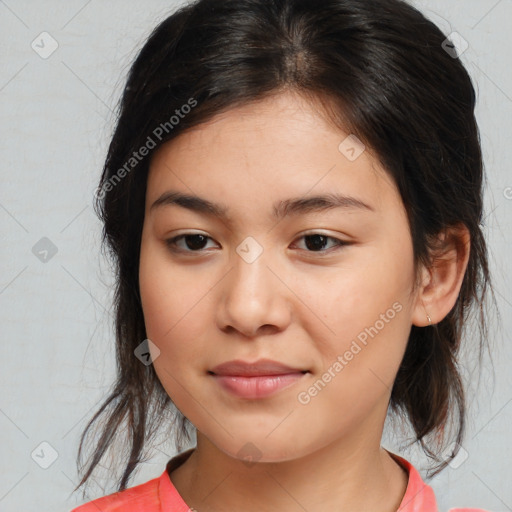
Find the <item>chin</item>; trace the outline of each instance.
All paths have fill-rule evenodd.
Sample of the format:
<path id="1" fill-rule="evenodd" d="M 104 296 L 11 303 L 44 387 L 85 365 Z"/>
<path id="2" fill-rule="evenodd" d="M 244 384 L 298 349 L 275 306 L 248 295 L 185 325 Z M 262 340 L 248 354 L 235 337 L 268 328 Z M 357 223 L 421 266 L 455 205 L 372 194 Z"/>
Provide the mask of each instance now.
<path id="1" fill-rule="evenodd" d="M 264 432 L 251 432 L 247 431 L 247 434 L 233 437 L 223 436 L 223 439 L 217 439 L 214 437 L 209 437 L 210 442 L 227 455 L 235 459 L 246 462 L 248 466 L 257 463 L 276 463 L 289 461 L 301 458 L 310 454 L 321 447 L 312 445 L 306 440 L 304 440 L 304 445 L 296 440 L 291 439 L 289 435 L 277 435 L 272 439 L 268 434 L 268 429 Z"/>

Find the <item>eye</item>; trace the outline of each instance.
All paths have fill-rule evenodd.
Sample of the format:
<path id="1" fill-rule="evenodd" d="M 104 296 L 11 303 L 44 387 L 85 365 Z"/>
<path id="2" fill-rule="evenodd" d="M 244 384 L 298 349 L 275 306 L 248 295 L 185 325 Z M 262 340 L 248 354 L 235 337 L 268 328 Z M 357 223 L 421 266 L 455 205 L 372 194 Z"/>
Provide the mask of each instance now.
<path id="1" fill-rule="evenodd" d="M 196 233 L 186 233 L 167 240 L 165 240 L 166 245 L 174 252 L 202 252 L 204 248 L 205 244 L 208 239 L 212 240 L 211 238 L 205 235 Z M 183 244 L 179 245 L 183 240 L 185 246 L 184 248 Z"/>
<path id="2" fill-rule="evenodd" d="M 307 242 L 305 244 L 307 252 L 316 252 L 325 253 L 329 251 L 323 249 L 329 240 L 335 242 L 331 249 L 338 250 L 345 246 L 350 245 L 350 243 L 341 240 L 321 233 L 308 233 L 297 239 L 299 240 L 303 239 Z"/>
<path id="3" fill-rule="evenodd" d="M 185 233 L 175 237 L 165 240 L 166 245 L 174 252 L 189 253 L 199 253 L 204 252 L 207 241 L 212 239 L 204 234 L 196 233 Z M 305 239 L 306 249 L 301 249 L 310 252 L 320 253 L 333 252 L 329 249 L 337 250 L 351 243 L 320 233 L 308 233 L 297 239 L 298 240 Z M 332 246 L 326 250 L 325 247 L 328 241 L 335 242 Z"/>

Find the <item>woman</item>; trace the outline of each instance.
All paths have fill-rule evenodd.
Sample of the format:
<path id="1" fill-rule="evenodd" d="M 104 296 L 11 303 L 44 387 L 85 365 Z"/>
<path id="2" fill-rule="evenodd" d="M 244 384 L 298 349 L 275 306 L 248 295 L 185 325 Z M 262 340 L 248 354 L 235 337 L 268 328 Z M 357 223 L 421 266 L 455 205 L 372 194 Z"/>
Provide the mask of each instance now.
<path id="1" fill-rule="evenodd" d="M 105 455 L 112 450 L 116 436 L 124 429 L 129 447 L 117 493 L 78 507 L 75 511 L 133 511 L 308 510 L 436 511 L 436 496 L 408 461 L 380 446 L 388 409 L 410 422 L 416 440 L 435 461 L 431 473 L 440 472 L 456 455 L 464 434 L 465 401 L 456 359 L 468 317 L 479 310 L 482 333 L 486 326 L 481 307 L 490 282 L 486 245 L 482 232 L 482 158 L 474 112 L 475 95 L 471 80 L 445 35 L 414 8 L 400 0 L 200 0 L 178 10 L 155 28 L 130 70 L 98 193 L 98 212 L 104 223 L 104 236 L 117 265 L 116 322 L 118 377 L 114 390 L 85 429 L 80 454 L 92 426 L 107 418 L 80 485 L 84 484 Z M 144 456 L 146 444 L 161 425 L 196 430 L 197 446 L 172 459 L 160 477 L 127 490 L 130 475 Z"/>

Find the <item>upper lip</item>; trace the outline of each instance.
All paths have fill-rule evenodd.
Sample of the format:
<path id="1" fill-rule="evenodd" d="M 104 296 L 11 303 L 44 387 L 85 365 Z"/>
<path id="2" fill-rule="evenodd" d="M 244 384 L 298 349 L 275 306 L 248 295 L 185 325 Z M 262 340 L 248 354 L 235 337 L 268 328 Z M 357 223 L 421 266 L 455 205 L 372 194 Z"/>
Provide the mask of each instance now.
<path id="1" fill-rule="evenodd" d="M 289 366 L 279 362 L 267 359 L 261 359 L 251 363 L 241 360 L 234 360 L 223 363 L 214 367 L 214 368 L 210 371 L 216 375 L 231 376 L 253 376 L 280 375 L 294 373 L 304 373 L 306 370 Z"/>

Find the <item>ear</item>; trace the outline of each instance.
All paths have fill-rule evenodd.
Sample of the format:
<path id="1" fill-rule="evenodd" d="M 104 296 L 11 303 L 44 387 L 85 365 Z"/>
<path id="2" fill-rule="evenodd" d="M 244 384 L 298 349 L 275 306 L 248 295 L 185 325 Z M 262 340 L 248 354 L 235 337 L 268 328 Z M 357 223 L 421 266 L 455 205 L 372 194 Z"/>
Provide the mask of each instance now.
<path id="1" fill-rule="evenodd" d="M 431 264 L 429 268 L 422 267 L 423 277 L 421 285 L 417 292 L 412 318 L 412 324 L 421 327 L 429 325 L 427 314 L 430 316 L 432 324 L 436 324 L 445 318 L 448 313 L 453 309 L 458 297 L 468 263 L 470 251 L 470 234 L 466 226 L 462 224 L 457 224 L 440 233 L 437 238 L 437 247 L 430 255 Z"/>

